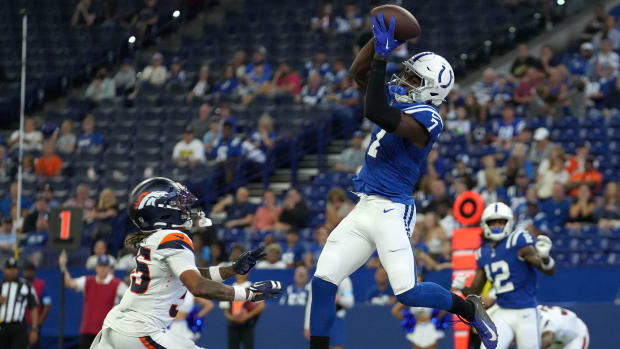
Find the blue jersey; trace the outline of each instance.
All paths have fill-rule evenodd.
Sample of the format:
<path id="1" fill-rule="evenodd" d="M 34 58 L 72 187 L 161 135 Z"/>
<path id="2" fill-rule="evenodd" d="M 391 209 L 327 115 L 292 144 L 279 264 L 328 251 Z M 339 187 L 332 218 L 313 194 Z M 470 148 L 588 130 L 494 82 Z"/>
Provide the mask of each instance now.
<path id="1" fill-rule="evenodd" d="M 419 103 L 408 104 L 400 103 L 391 103 L 392 107 L 400 109 L 403 113 L 411 116 L 428 130 L 430 137 L 425 147 L 421 148 L 415 147 L 409 140 L 389 133 L 377 126 L 373 129 L 371 141 L 367 149 L 363 166 L 359 174 L 353 180 L 356 191 L 365 194 L 382 196 L 394 202 L 410 205 L 414 205 L 413 192 L 420 175 L 421 169 L 426 163 L 426 159 L 429 152 L 442 131 L 443 123 L 437 108 L 431 105 Z"/>
<path id="2" fill-rule="evenodd" d="M 484 270 L 487 278 L 493 285 L 496 292 L 497 303 L 501 308 L 518 309 L 537 307 L 536 297 L 537 274 L 534 266 L 518 258 L 518 252 L 523 246 L 534 245 L 535 241 L 531 235 L 526 231 L 522 230 L 517 230 L 503 240 L 493 249 L 489 243 L 482 245 L 476 253 L 477 263 L 478 267 Z"/>

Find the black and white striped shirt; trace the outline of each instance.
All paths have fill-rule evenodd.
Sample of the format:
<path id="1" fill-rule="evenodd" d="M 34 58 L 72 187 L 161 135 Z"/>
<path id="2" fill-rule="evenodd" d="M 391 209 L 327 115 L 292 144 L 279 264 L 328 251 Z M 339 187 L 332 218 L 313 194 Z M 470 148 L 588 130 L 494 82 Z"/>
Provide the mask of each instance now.
<path id="1" fill-rule="evenodd" d="M 21 323 L 25 321 L 26 313 L 26 308 L 32 309 L 38 306 L 38 301 L 35 289 L 33 287 L 30 283 L 21 278 L 15 281 L 9 281 L 3 280 L 0 284 L 0 296 L 4 297 L 4 301 L 0 306 L 0 323 Z"/>

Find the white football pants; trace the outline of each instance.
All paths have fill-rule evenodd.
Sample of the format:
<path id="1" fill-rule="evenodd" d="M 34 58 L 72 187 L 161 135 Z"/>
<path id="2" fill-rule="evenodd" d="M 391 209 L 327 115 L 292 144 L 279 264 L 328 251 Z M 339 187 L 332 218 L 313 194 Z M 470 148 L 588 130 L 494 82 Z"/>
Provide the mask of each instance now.
<path id="1" fill-rule="evenodd" d="M 564 345 L 563 349 L 587 349 L 589 345 L 589 334 L 588 329 L 584 322 L 580 319 L 577 319 L 579 323 L 579 328 L 577 336 L 571 341 Z"/>
<path id="2" fill-rule="evenodd" d="M 197 346 L 194 342 L 187 338 L 180 336 L 170 331 L 162 331 L 158 333 L 142 337 L 132 337 L 124 335 L 110 328 L 103 328 L 98 334 L 89 349 L 109 349 L 132 348 L 163 349 L 205 349 Z"/>
<path id="3" fill-rule="evenodd" d="M 513 309 L 501 308 L 496 304 L 489 308 L 487 312 L 497 327 L 498 343 L 496 349 L 507 349 L 513 340 L 516 339 L 517 349 L 541 349 L 541 335 L 539 331 L 537 308 Z M 486 349 L 482 343 L 480 349 Z"/>
<path id="4" fill-rule="evenodd" d="M 417 279 L 416 275 L 415 264 L 410 238 L 415 222 L 415 206 L 396 203 L 379 196 L 361 195 L 358 203 L 355 207 L 330 234 L 318 260 L 315 276 L 337 285 L 361 266 L 365 264 L 376 249 L 383 266 L 388 275 L 395 296 L 414 288 Z"/>

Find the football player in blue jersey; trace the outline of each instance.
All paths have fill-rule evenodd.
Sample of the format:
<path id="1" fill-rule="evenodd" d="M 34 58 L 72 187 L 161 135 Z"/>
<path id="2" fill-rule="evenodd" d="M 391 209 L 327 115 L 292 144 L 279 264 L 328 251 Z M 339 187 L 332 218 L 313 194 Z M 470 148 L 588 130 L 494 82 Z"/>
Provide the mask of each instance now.
<path id="1" fill-rule="evenodd" d="M 431 52 L 420 52 L 404 62 L 404 72 L 390 81 L 387 88 L 385 83 L 387 58 L 400 43 L 394 39 L 394 17 L 387 28 L 382 16 L 378 15 L 373 21 L 374 38 L 359 53 L 351 68 L 354 78 L 363 86 L 367 85 L 364 110 L 364 116 L 376 124 L 361 172 L 354 179 L 355 189 L 361 200 L 331 233 L 319 258 L 311 289 L 313 299 L 310 317 L 310 349 L 328 349 L 330 340 L 329 333 L 336 313 L 335 296 L 341 282 L 366 262 L 376 249 L 398 301 L 410 307 L 425 307 L 443 309 L 459 315 L 476 328 L 489 348 L 494 348 L 497 341 L 495 326 L 488 316 L 479 297 L 472 295 L 465 300 L 437 284 L 429 282 L 416 282 L 416 269 L 410 238 L 415 222 L 415 206 L 412 194 L 428 154 L 443 128 L 443 123 L 437 108 L 444 100 L 454 85 L 454 73 L 449 63 L 442 57 Z"/>
<path id="2" fill-rule="evenodd" d="M 464 287 L 466 276 L 461 274 L 454 279 L 452 288 L 461 289 L 464 295 L 480 294 L 487 280 L 491 282 L 495 292 L 496 302 L 488 311 L 497 327 L 498 337 L 497 349 L 506 349 L 515 338 L 518 349 L 541 349 L 536 296 L 537 280 L 536 268 L 545 275 L 552 276 L 555 272 L 554 260 L 548 255 L 553 243 L 547 236 L 540 235 L 535 239 L 525 230 L 513 230 L 514 222 L 513 211 L 506 205 L 500 202 L 490 204 L 483 212 L 481 220 L 484 242 L 476 253 L 477 269 L 470 287 Z"/>

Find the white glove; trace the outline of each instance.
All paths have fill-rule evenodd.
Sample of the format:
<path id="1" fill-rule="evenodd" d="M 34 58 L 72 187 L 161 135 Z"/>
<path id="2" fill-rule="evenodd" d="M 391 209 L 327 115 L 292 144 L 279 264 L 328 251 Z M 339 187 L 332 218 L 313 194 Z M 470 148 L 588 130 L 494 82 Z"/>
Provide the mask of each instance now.
<path id="1" fill-rule="evenodd" d="M 539 256 L 543 258 L 545 258 L 549 257 L 549 252 L 552 246 L 552 242 L 550 238 L 548 236 L 544 235 L 538 235 L 536 240 L 535 247 Z"/>
<path id="2" fill-rule="evenodd" d="M 461 290 L 465 287 L 465 283 L 468 277 L 468 275 L 464 273 L 460 273 L 459 275 L 458 273 L 452 282 L 451 288 L 454 289 Z"/>

